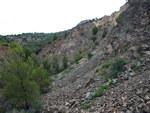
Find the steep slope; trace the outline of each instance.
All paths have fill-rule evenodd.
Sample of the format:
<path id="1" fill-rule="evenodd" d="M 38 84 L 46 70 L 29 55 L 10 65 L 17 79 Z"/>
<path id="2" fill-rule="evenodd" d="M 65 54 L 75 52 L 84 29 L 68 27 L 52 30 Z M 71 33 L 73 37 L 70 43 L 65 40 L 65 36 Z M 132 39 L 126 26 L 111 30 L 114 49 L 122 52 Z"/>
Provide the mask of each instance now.
<path id="1" fill-rule="evenodd" d="M 79 50 L 80 51 L 83 56 L 86 56 L 89 51 L 93 51 L 92 46 L 93 45 L 94 45 L 93 41 L 90 39 L 93 35 L 92 30 L 94 26 L 97 26 L 99 29 L 99 31 L 96 36 L 97 36 L 96 44 L 99 44 L 103 38 L 102 39 L 102 35 L 103 33 L 105 28 L 108 28 L 108 32 L 110 32 L 116 24 L 115 20 L 118 15 L 128 7 L 128 5 L 123 6 L 119 12 L 116 12 L 110 16 L 103 18 L 99 20 L 91 21 L 85 23 L 77 26 L 74 28 L 67 34 L 62 38 L 55 41 L 50 44 L 48 44 L 43 48 L 39 54 L 40 63 L 46 57 L 50 59 L 51 59 L 53 54 L 58 53 L 61 58 L 65 53 L 69 58 L 69 62 L 73 62 L 75 57 Z"/>
<path id="2" fill-rule="evenodd" d="M 82 24 L 71 30 L 71 32 L 61 39 L 57 40 L 51 44 L 43 48 L 39 55 L 41 61 L 45 57 L 51 58 L 54 53 L 58 53 L 62 56 L 65 52 L 69 57 L 70 61 L 72 61 L 79 48 L 87 48 L 87 50 L 85 49 L 82 54 L 85 56 L 90 50 L 93 43 L 89 38 L 92 36 L 92 27 L 96 25 L 99 27 L 99 31 L 97 34 L 97 40 L 99 44 L 93 52 L 93 57 L 90 59 L 85 58 L 77 65 L 72 65 L 73 69 L 68 72 L 64 72 L 60 73 L 54 81 L 51 86 L 51 90 L 43 97 L 44 105 L 42 111 L 51 113 L 55 112 L 66 113 L 127 113 L 150 113 L 150 86 L 149 88 L 150 80 L 150 57 L 149 59 L 150 51 L 150 13 L 150 0 L 130 0 L 130 2 L 121 8 L 120 12 L 116 12 L 109 17 L 103 19 Z M 109 87 L 107 91 L 102 95 L 93 99 L 92 96 L 98 89 L 105 85 L 111 83 L 105 80 L 109 73 L 109 68 L 105 70 L 105 74 L 102 69 L 102 64 L 112 60 L 115 58 L 124 58 L 129 62 L 125 66 L 127 70 L 119 74 L 118 78 L 109 78 L 117 84 Z M 105 37 L 106 38 L 101 38 L 105 27 L 109 31 Z M 122 11 L 120 22 L 117 24 L 115 21 L 118 16 Z M 83 105 L 89 105 L 89 108 L 83 109 Z M 84 31 L 84 35 L 82 38 L 80 34 Z M 96 72 L 98 68 L 100 71 Z"/>

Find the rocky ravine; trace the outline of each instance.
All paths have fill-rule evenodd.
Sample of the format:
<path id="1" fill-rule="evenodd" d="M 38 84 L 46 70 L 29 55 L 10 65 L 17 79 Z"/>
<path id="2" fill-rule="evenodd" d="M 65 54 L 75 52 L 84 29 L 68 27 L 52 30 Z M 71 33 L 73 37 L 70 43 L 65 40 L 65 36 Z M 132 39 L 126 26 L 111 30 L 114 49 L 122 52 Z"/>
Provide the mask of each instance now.
<path id="1" fill-rule="evenodd" d="M 54 53 L 58 53 L 61 55 L 65 53 L 69 56 L 70 61 L 73 60 L 75 54 L 79 48 L 89 48 L 85 53 L 89 51 L 91 46 L 92 42 L 89 38 L 92 34 L 91 30 L 94 25 L 99 25 L 99 31 L 97 35 L 97 40 L 100 44 L 92 52 L 94 55 L 90 60 L 86 58 L 82 59 L 78 65 L 72 65 L 73 69 L 66 73 L 63 72 L 59 74 L 51 86 L 51 90 L 42 98 L 44 102 L 43 108 L 40 112 L 47 113 L 45 112 L 56 113 L 150 113 L 150 53 L 150 0 L 130 0 L 130 3 L 124 6 L 119 13 L 115 13 L 111 16 L 102 20 L 94 21 L 80 25 L 75 28 L 67 35 L 61 39 L 57 40 L 51 44 L 44 47 L 39 56 L 41 60 L 46 56 L 49 58 Z M 116 85 L 112 86 L 100 97 L 92 99 L 91 96 L 97 90 L 105 84 L 109 83 L 104 80 L 109 74 L 109 69 L 106 70 L 105 74 L 101 74 L 101 65 L 116 58 L 117 58 L 124 58 L 129 62 L 126 66 L 126 71 L 122 73 L 116 78 L 112 80 L 116 82 Z M 115 19 L 123 10 L 120 23 L 116 27 Z M 102 32 L 104 28 L 108 28 L 108 33 L 106 37 L 102 39 Z M 87 102 L 91 102 L 91 107 L 85 110 L 83 107 Z M 82 32 L 83 29 L 85 37 L 78 37 Z M 140 65 L 140 68 L 135 69 L 134 65 Z M 95 70 L 98 68 L 100 71 L 96 73 Z M 65 44 L 70 44 L 70 46 L 68 45 L 65 46 Z M 73 47 L 73 43 L 75 44 Z"/>

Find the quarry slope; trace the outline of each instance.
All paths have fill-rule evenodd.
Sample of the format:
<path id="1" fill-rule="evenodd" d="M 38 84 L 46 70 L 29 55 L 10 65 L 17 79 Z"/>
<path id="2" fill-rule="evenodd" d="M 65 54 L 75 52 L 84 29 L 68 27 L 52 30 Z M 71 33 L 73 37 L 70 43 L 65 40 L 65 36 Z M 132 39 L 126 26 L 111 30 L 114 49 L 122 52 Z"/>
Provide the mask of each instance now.
<path id="1" fill-rule="evenodd" d="M 50 44 L 45 46 L 39 54 L 39 58 L 41 62 L 46 57 L 50 59 L 54 53 L 58 53 L 61 58 L 66 53 L 69 57 L 69 61 L 72 62 L 79 49 L 83 49 L 81 54 L 85 57 L 80 60 L 79 64 L 70 65 L 71 69 L 65 73 L 65 71 L 57 75 L 54 79 L 54 81 L 51 86 L 51 90 L 44 96 L 42 98 L 44 104 L 43 108 L 40 112 L 61 113 L 150 113 L 150 51 L 150 0 L 130 0 L 130 2 L 121 7 L 120 11 L 114 13 L 110 16 L 102 19 L 88 22 L 80 25 L 72 29 L 71 32 L 66 35 L 62 38 L 55 41 Z M 116 58 L 123 58 L 129 62 L 125 65 L 126 69 L 124 72 L 120 73 L 117 78 L 111 78 L 107 81 L 105 80 L 109 73 L 109 68 L 102 72 L 102 65 L 109 61 L 114 61 L 112 60 Z M 100 97 L 92 98 L 92 95 L 99 89 L 103 86 L 110 83 L 113 79 L 115 85 L 110 86 L 106 92 L 102 95 Z M 97 40 L 98 44 L 94 50 L 90 46 L 94 43 L 89 39 L 92 35 L 92 29 L 95 25 L 98 26 L 99 30 L 97 34 Z M 93 55 L 91 59 L 87 59 L 86 56 L 89 51 L 91 51 Z M 116 23 L 116 19 L 122 12 L 121 18 L 119 23 Z M 106 27 L 107 29 L 107 34 L 103 39 L 102 35 Z M 85 110 L 83 105 L 90 105 Z"/>

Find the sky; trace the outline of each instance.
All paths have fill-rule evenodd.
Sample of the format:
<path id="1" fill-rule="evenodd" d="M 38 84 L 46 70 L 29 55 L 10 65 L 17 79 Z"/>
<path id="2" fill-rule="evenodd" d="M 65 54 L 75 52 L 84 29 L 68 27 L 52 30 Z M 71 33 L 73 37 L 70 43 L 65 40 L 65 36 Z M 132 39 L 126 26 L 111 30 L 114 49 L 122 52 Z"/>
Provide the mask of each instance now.
<path id="1" fill-rule="evenodd" d="M 0 0 L 0 34 L 3 35 L 19 34 L 23 33 L 36 32 L 41 32 L 48 33 L 61 31 L 73 28 L 74 27 L 81 21 L 87 19 L 99 18 L 105 15 L 110 15 L 114 12 L 119 10 L 121 6 L 125 4 L 126 0 Z"/>

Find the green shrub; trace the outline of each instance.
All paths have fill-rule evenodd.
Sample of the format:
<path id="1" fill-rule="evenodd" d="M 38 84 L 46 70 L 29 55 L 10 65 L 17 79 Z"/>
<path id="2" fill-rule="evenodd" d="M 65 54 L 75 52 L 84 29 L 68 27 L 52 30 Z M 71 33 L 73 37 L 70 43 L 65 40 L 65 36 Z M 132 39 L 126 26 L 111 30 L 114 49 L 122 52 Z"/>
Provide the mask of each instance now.
<path id="1" fill-rule="evenodd" d="M 96 35 L 98 31 L 99 30 L 97 26 L 94 26 L 92 30 L 94 36 L 95 35 Z"/>
<path id="2" fill-rule="evenodd" d="M 50 71 L 51 64 L 49 59 L 48 58 L 44 58 L 43 63 L 42 62 L 44 69 L 47 69 L 45 70 Z"/>
<path id="3" fill-rule="evenodd" d="M 102 88 L 107 90 L 109 87 L 109 86 L 110 85 L 106 84 L 102 86 Z"/>
<path id="4" fill-rule="evenodd" d="M 99 71 L 98 67 L 95 72 L 97 73 Z"/>
<path id="5" fill-rule="evenodd" d="M 80 60 L 84 57 L 80 55 L 82 54 L 78 53 L 75 58 L 75 63 L 78 64 L 79 60 Z"/>
<path id="6" fill-rule="evenodd" d="M 103 80 L 106 82 L 110 81 L 109 80 L 109 78 L 107 77 Z"/>
<path id="7" fill-rule="evenodd" d="M 121 12 L 117 18 L 116 17 L 116 22 L 119 24 L 121 21 L 122 14 Z"/>
<path id="8" fill-rule="evenodd" d="M 91 103 L 89 102 L 81 107 L 84 109 L 87 109 L 91 107 Z"/>
<path id="9" fill-rule="evenodd" d="M 114 85 L 115 85 L 115 83 L 112 79 L 109 83 L 109 86 Z"/>
<path id="10" fill-rule="evenodd" d="M 97 38 L 95 37 L 97 36 L 92 36 L 90 39 L 94 42 L 95 42 Z"/>
<path id="11" fill-rule="evenodd" d="M 103 63 L 102 68 L 108 68 L 111 64 L 112 63 L 108 62 L 104 64 Z"/>
<path id="12" fill-rule="evenodd" d="M 52 63 L 52 70 L 53 74 L 56 74 L 60 72 L 59 59 L 59 58 L 58 54 L 54 54 L 53 56 Z"/>
<path id="13" fill-rule="evenodd" d="M 92 96 L 92 99 L 98 97 L 102 96 L 104 91 L 104 90 L 105 89 L 101 88 L 95 92 Z"/>
<path id="14" fill-rule="evenodd" d="M 89 52 L 87 56 L 89 60 L 93 55 L 91 52 Z"/>
<path id="15" fill-rule="evenodd" d="M 68 58 L 66 54 L 63 56 L 63 61 L 62 59 L 63 65 L 63 69 L 66 69 L 68 66 Z"/>
<path id="16" fill-rule="evenodd" d="M 92 49 L 95 49 L 96 47 L 96 45 L 94 43 L 92 46 Z"/>
<path id="17" fill-rule="evenodd" d="M 137 70 L 143 65 L 139 64 L 141 65 L 136 65 L 135 68 L 135 70 Z"/>
<path id="18" fill-rule="evenodd" d="M 115 78 L 119 76 L 117 75 L 121 72 L 125 71 L 124 65 L 128 64 L 126 63 L 128 62 L 123 59 L 117 58 L 116 58 L 112 64 L 111 65 L 110 73 L 110 77 Z"/>
<path id="19" fill-rule="evenodd" d="M 140 62 L 142 62 L 143 57 L 139 57 L 138 60 Z"/>
<path id="20" fill-rule="evenodd" d="M 105 28 L 103 32 L 102 36 L 104 39 L 107 34 L 107 29 Z"/>

